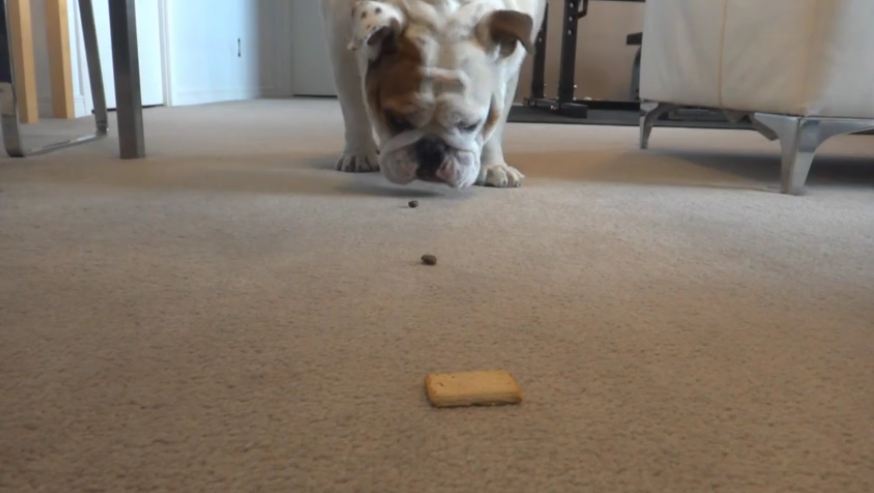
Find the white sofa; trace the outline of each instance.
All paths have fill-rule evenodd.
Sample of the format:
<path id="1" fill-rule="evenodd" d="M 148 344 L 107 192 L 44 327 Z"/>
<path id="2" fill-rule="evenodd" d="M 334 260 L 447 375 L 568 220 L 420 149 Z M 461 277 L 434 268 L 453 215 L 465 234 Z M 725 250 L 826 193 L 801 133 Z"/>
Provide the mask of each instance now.
<path id="1" fill-rule="evenodd" d="M 785 193 L 801 193 L 817 147 L 830 136 L 874 129 L 874 0 L 647 0 L 641 71 L 641 98 L 644 102 L 641 120 L 641 147 L 646 148 L 654 124 L 660 116 L 680 105 L 723 109 L 732 117 L 750 115 L 757 129 L 773 140 L 780 138 L 783 153 L 782 188 Z"/>

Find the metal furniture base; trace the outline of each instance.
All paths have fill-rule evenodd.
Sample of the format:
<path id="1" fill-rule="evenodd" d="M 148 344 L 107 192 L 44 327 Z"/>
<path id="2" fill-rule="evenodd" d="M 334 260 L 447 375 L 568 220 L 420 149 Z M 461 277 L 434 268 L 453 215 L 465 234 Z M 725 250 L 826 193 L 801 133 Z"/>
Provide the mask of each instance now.
<path id="1" fill-rule="evenodd" d="M 17 158 L 50 152 L 56 150 L 93 141 L 107 135 L 108 123 L 107 109 L 98 49 L 96 30 L 91 0 L 79 0 L 82 28 L 94 106 L 95 128 L 94 133 L 35 148 L 25 148 L 19 126 L 18 105 L 14 80 L 13 62 L 10 46 L 10 37 L 6 5 L 6 0 L 0 0 L 0 122 L 3 132 L 3 143 L 8 156 Z"/>
<path id="2" fill-rule="evenodd" d="M 96 122 L 95 133 L 33 149 L 25 149 L 19 127 L 18 112 L 11 55 L 6 0 L 0 0 L 0 125 L 3 129 L 3 141 L 7 154 L 13 157 L 23 157 L 47 152 L 92 141 L 107 136 L 108 119 L 92 4 L 92 0 L 78 0 L 79 4 Z M 144 134 L 137 40 L 135 0 L 108 0 L 116 93 L 120 155 L 124 159 L 140 158 L 145 156 Z"/>
<path id="3" fill-rule="evenodd" d="M 640 140 L 639 144 L 641 149 L 647 149 L 649 145 L 649 140 L 651 133 L 656 121 L 666 114 L 679 107 L 675 105 L 662 103 L 641 103 L 640 108 L 641 112 L 640 123 Z"/>
<path id="4" fill-rule="evenodd" d="M 765 113 L 753 113 L 753 120 L 757 130 L 772 141 L 779 139 L 782 151 L 781 178 L 783 193 L 798 195 L 802 193 L 817 149 L 828 139 L 835 136 L 862 132 L 874 129 L 874 119 L 839 118 L 825 117 L 804 117 Z"/>
<path id="5" fill-rule="evenodd" d="M 729 119 L 737 121 L 746 116 L 750 117 L 754 128 L 770 140 L 780 140 L 782 153 L 781 172 L 781 191 L 787 194 L 802 195 L 817 148 L 829 138 L 840 135 L 857 133 L 874 130 L 874 119 L 822 117 L 804 117 L 780 114 L 764 113 L 726 112 Z M 641 104 L 640 131 L 640 149 L 647 149 L 651 133 L 656 121 L 669 112 L 681 108 L 678 104 L 648 103 Z"/>

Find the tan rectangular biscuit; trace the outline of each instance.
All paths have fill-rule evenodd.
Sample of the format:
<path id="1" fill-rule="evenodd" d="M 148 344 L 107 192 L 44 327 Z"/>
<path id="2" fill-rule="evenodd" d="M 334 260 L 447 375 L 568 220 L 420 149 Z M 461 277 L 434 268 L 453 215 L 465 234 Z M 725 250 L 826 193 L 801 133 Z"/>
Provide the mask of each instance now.
<path id="1" fill-rule="evenodd" d="M 522 392 L 517 382 L 509 372 L 501 370 L 494 371 L 477 371 L 453 373 L 436 373 L 428 374 L 425 381 L 426 392 L 432 405 L 436 407 L 448 407 L 482 405 L 516 404 L 522 401 Z"/>

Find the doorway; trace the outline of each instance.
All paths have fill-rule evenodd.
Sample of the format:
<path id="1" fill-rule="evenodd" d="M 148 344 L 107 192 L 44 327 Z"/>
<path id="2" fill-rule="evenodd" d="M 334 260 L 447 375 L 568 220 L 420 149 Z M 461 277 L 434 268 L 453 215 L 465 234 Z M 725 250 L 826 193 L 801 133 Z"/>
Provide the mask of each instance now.
<path id="1" fill-rule="evenodd" d="M 161 0 L 135 0 L 142 98 L 143 106 L 160 106 L 167 102 L 164 79 L 164 65 L 162 53 L 162 42 L 164 30 Z M 114 109 L 116 105 L 115 85 L 113 70 L 108 2 L 98 1 L 93 3 L 94 13 L 107 105 L 110 109 Z M 87 106 L 89 113 L 93 107 L 90 96 L 90 82 L 87 76 L 87 65 L 79 18 L 78 2 L 72 2 L 75 11 L 76 41 L 78 48 L 78 64 L 82 82 L 81 94 L 87 99 Z"/>

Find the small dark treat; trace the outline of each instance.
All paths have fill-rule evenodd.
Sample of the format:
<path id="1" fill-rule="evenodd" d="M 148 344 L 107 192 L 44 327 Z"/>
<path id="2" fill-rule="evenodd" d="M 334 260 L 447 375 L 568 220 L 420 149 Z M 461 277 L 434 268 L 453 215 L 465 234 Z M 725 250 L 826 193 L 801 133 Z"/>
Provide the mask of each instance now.
<path id="1" fill-rule="evenodd" d="M 416 208 L 419 206 L 419 202 L 417 200 L 413 200 L 409 202 L 408 205 L 411 208 Z"/>
<path id="2" fill-rule="evenodd" d="M 421 257 L 422 262 L 426 265 L 433 266 L 437 264 L 437 257 L 433 255 L 429 254 L 426 254 Z"/>

